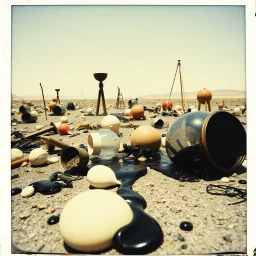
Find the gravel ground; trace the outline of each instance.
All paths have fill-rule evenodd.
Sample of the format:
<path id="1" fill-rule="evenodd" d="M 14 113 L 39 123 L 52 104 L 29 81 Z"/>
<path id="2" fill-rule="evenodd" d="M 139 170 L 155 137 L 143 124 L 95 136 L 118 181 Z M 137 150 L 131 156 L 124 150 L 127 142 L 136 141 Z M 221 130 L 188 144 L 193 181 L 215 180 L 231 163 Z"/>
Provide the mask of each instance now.
<path id="1" fill-rule="evenodd" d="M 228 205 L 241 200 L 233 197 L 211 195 L 206 192 L 206 185 L 211 184 L 220 184 L 233 186 L 239 188 L 246 189 L 246 185 L 237 183 L 241 179 L 246 180 L 246 170 L 244 166 L 234 173 L 229 173 L 230 183 L 224 183 L 220 181 L 222 176 L 205 178 L 201 179 L 197 182 L 183 182 L 151 168 L 146 175 L 137 180 L 133 186 L 133 190 L 139 193 L 148 202 L 145 212 L 154 218 L 160 225 L 164 234 L 164 241 L 160 247 L 150 254 L 156 255 L 177 254 L 205 254 L 221 252 L 246 252 L 246 221 L 247 211 L 246 202 L 238 204 Z M 12 196 L 11 202 L 12 208 L 12 242 L 13 246 L 12 253 L 19 253 L 19 250 L 34 253 L 68 253 L 60 233 L 58 224 L 54 225 L 48 225 L 47 220 L 50 216 L 60 214 L 66 203 L 76 195 L 89 189 L 89 184 L 85 176 L 80 180 L 73 181 L 73 188 L 64 188 L 58 193 L 51 195 L 43 195 L 37 192 L 33 197 L 24 198 L 19 194 Z M 60 162 L 40 167 L 24 166 L 12 170 L 11 175 L 19 174 L 18 178 L 12 179 L 12 187 L 24 188 L 34 181 L 47 180 L 53 172 L 64 171 Z M 88 134 L 77 131 L 80 135 L 74 137 L 64 136 L 57 134 L 50 137 L 57 139 L 74 146 L 87 143 Z M 50 121 L 59 122 L 60 116 L 49 116 L 47 121 L 43 112 L 35 124 L 18 124 L 15 130 L 26 129 L 33 132 L 35 125 L 47 125 Z M 72 127 L 76 127 L 79 123 L 83 122 L 85 117 L 77 110 L 66 112 L 66 114 Z M 129 137 L 134 128 L 123 128 L 128 123 L 122 123 L 120 130 L 123 135 L 120 142 L 130 144 Z M 226 99 L 224 104 L 231 108 L 243 104 L 244 99 Z M 194 227 L 192 231 L 183 231 L 178 227 L 182 221 L 190 221 Z M 151 118 L 154 114 L 146 111 L 147 120 L 129 122 L 137 125 L 151 124 Z M 86 119 L 94 124 L 99 124 L 103 116 L 87 116 Z M 157 101 L 155 99 L 139 103 L 150 108 Z M 171 123 L 177 118 L 158 116 L 166 122 Z M 107 113 L 117 113 L 123 111 L 110 107 Z M 111 249 L 101 254 L 119 254 L 116 250 Z M 215 110 L 219 100 L 212 100 L 212 109 Z M 77 101 L 78 105 L 88 105 L 96 103 Z M 162 134 L 166 134 L 168 128 L 163 128 L 158 130 Z M 13 108 L 19 108 L 21 102 L 14 102 Z M 246 123 L 246 116 L 241 116 L 239 120 Z M 21 120 L 21 116 L 17 114 L 11 117 Z M 115 102 L 106 102 L 114 106 Z M 57 156 L 57 150 L 51 156 Z M 195 100 L 188 103 L 195 105 Z M 159 149 L 164 153 L 166 148 Z M 42 102 L 35 103 L 42 106 Z M 116 191 L 117 187 L 110 190 Z M 181 104 L 178 100 L 175 104 Z M 228 175 L 224 173 L 223 177 Z"/>

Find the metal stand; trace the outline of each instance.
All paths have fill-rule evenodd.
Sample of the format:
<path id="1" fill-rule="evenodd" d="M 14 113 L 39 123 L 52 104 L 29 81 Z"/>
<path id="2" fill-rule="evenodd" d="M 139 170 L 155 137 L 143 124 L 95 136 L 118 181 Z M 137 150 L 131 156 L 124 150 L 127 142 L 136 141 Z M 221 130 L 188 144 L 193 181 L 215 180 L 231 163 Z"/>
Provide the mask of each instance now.
<path id="1" fill-rule="evenodd" d="M 185 95 L 184 86 L 182 78 L 181 69 L 181 64 L 179 59 L 178 62 L 174 78 L 171 90 L 169 97 L 169 101 L 171 96 L 171 95 L 173 88 L 173 87 L 177 73 L 177 72 L 179 68 L 180 82 L 181 91 L 182 107 L 183 111 L 185 111 L 185 106 L 187 105 L 186 102 Z"/>
<path id="2" fill-rule="evenodd" d="M 117 97 L 116 106 L 117 110 L 119 108 L 125 108 L 125 106 L 122 94 L 120 91 L 120 89 L 121 88 L 117 87 L 118 89 L 118 93 Z"/>
<path id="3" fill-rule="evenodd" d="M 105 103 L 105 99 L 104 94 L 103 85 L 102 81 L 100 81 L 99 86 L 98 100 L 97 103 L 96 113 L 97 117 L 99 114 L 99 110 L 101 98 L 102 98 L 102 102 L 104 113 L 104 115 L 107 115 L 106 107 Z"/>
<path id="4" fill-rule="evenodd" d="M 211 113 L 211 106 L 210 101 L 207 101 L 203 104 L 205 104 L 205 111 L 210 111 Z M 198 111 L 200 111 L 201 105 L 200 101 L 199 103 L 198 101 Z"/>
<path id="5" fill-rule="evenodd" d="M 59 93 L 60 89 L 55 89 L 55 90 L 57 93 L 57 104 L 59 102 L 60 105 Z"/>

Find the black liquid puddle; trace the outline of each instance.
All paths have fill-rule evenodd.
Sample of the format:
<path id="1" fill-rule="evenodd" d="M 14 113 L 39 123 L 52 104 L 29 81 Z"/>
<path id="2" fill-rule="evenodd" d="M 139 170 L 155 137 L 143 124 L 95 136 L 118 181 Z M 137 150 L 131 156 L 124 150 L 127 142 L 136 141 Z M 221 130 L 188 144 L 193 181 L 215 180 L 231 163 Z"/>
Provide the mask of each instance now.
<path id="1" fill-rule="evenodd" d="M 29 186 L 33 186 L 36 192 L 38 192 L 45 195 L 52 194 L 54 194 L 62 190 L 62 184 L 58 183 L 59 182 L 54 182 L 46 180 L 42 180 L 44 181 L 39 181 L 31 183 Z"/>

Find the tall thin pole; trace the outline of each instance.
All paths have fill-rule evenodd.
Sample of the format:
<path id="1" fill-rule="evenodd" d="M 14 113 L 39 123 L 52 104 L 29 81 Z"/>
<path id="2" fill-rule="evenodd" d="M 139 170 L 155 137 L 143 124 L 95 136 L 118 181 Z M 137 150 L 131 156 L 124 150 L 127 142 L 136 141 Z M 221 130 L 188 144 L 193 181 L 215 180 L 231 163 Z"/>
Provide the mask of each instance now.
<path id="1" fill-rule="evenodd" d="M 182 105 L 183 111 L 185 111 L 184 104 L 186 104 L 184 89 L 183 80 L 182 81 L 181 67 L 180 60 L 178 60 L 179 69 L 180 77 L 181 92 L 182 101 Z"/>
<path id="2" fill-rule="evenodd" d="M 42 87 L 41 82 L 40 85 L 42 92 L 43 99 L 44 105 L 45 115 L 47 121 L 46 107 L 44 96 L 43 88 Z"/>

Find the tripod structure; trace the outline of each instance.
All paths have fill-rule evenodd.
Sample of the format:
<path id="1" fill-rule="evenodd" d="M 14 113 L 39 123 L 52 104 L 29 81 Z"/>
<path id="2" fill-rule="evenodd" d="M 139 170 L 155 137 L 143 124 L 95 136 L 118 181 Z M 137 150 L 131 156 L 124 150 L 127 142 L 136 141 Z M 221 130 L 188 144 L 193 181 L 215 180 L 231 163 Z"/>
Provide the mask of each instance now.
<path id="1" fill-rule="evenodd" d="M 99 110 L 101 98 L 102 98 L 102 102 L 104 113 L 104 115 L 107 115 L 107 112 L 106 107 L 104 93 L 102 80 L 103 82 L 107 77 L 107 73 L 94 73 L 94 78 L 101 83 L 99 83 L 99 87 L 98 99 L 97 104 L 96 113 L 97 117 L 99 114 Z"/>
<path id="2" fill-rule="evenodd" d="M 55 90 L 57 93 L 57 104 L 59 102 L 60 105 L 59 93 L 60 89 L 55 89 Z"/>
<path id="3" fill-rule="evenodd" d="M 118 88 L 118 92 L 117 97 L 116 106 L 114 106 L 118 109 L 119 108 L 125 108 L 125 106 L 122 93 L 121 94 L 120 89 L 121 88 L 117 87 Z"/>
<path id="4" fill-rule="evenodd" d="M 178 60 L 178 64 L 177 65 L 175 74 L 172 86 L 169 97 L 169 101 L 170 99 L 173 88 L 177 73 L 178 69 L 179 69 L 180 82 L 181 92 L 182 106 L 182 110 L 185 111 L 185 106 L 187 105 L 186 102 L 184 88 L 183 79 L 182 81 L 181 65 L 180 60 Z"/>

